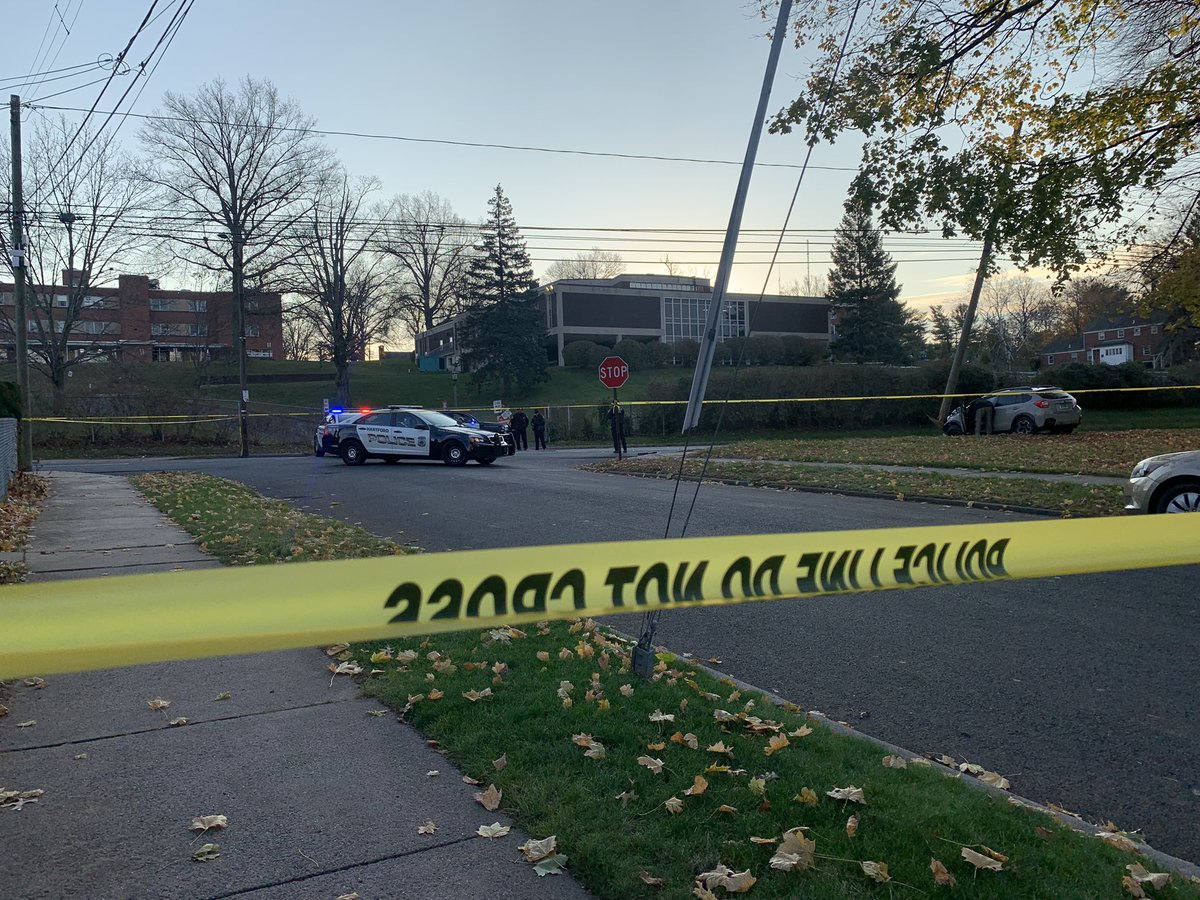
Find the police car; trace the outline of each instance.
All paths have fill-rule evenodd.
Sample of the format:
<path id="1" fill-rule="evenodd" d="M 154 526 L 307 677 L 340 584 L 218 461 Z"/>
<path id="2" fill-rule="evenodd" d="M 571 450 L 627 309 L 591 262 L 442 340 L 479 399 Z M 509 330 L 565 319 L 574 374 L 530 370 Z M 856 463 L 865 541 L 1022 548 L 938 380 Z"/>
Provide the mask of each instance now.
<path id="1" fill-rule="evenodd" d="M 450 416 L 418 407 L 391 406 L 370 411 L 349 422 L 340 422 L 333 426 L 338 453 L 346 465 L 360 465 L 370 458 L 381 458 L 387 463 L 395 463 L 403 459 L 440 459 L 448 465 L 461 466 L 471 459 L 485 466 L 510 452 L 501 434 L 461 425 Z"/>
<path id="2" fill-rule="evenodd" d="M 316 428 L 313 445 L 313 452 L 315 456 L 322 457 L 329 453 L 336 453 L 336 426 L 340 423 L 347 423 L 355 420 L 370 410 L 354 411 L 348 412 L 344 409 L 335 407 L 330 409 L 326 415 L 324 422 Z"/>

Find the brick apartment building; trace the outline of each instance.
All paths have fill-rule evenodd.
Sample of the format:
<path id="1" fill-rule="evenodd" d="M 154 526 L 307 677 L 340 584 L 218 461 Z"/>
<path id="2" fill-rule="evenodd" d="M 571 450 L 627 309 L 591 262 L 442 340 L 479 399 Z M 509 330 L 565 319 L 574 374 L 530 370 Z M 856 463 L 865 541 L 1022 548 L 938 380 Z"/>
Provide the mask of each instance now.
<path id="1" fill-rule="evenodd" d="M 1115 365 L 1135 361 L 1154 368 L 1161 367 L 1160 347 L 1164 338 L 1165 314 L 1155 313 L 1143 318 L 1130 315 L 1101 316 L 1091 322 L 1081 336 L 1057 339 L 1042 350 L 1041 359 L 1043 368 L 1075 362 L 1108 365 Z"/>
<path id="2" fill-rule="evenodd" d="M 144 362 L 200 358 L 227 358 L 234 354 L 234 309 L 232 292 L 205 292 L 159 289 L 157 281 L 141 275 L 120 275 L 117 287 L 89 288 L 84 299 L 84 307 L 71 332 L 69 347 L 75 352 L 99 353 L 119 361 Z M 277 292 L 249 295 L 246 301 L 246 353 L 251 358 L 283 358 L 281 297 Z M 62 285 L 33 287 L 41 320 L 68 306 L 68 287 L 72 273 L 64 269 Z M 0 313 L 7 326 L 0 333 L 0 344 L 9 359 L 15 358 L 15 341 L 10 327 L 15 313 L 13 285 L 0 283 Z M 35 302 L 27 288 L 26 300 L 29 311 L 28 339 L 31 350 L 40 340 L 33 311 Z"/>

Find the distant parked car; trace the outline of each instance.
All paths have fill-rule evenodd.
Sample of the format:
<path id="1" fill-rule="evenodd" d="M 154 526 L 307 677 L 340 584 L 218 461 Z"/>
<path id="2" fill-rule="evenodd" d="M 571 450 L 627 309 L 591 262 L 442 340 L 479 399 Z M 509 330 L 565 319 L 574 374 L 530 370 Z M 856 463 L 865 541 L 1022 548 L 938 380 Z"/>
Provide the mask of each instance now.
<path id="1" fill-rule="evenodd" d="M 313 452 L 315 456 L 322 457 L 327 453 L 336 453 L 336 426 L 340 423 L 351 423 L 361 416 L 366 411 L 353 411 L 349 412 L 338 408 L 332 408 L 326 416 L 323 424 L 317 426 L 313 444 Z"/>
<path id="2" fill-rule="evenodd" d="M 991 433 L 1035 434 L 1040 431 L 1067 434 L 1072 433 L 1082 420 L 1082 410 L 1073 396 L 1055 386 L 1009 388 L 982 396 L 965 407 L 957 407 L 947 418 L 942 430 L 947 436 L 974 433 L 976 419 L 984 405 L 992 408 Z"/>
<path id="3" fill-rule="evenodd" d="M 1126 513 L 1168 513 L 1200 512 L 1200 449 L 1159 455 L 1142 460 L 1134 468 L 1124 490 Z"/>

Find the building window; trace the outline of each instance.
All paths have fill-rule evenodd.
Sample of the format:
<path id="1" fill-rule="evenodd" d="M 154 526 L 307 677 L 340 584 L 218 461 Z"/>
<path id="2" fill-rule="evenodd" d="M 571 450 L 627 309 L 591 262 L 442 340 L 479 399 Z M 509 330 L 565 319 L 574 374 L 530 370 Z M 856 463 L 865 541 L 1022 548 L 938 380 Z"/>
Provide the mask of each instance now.
<path id="1" fill-rule="evenodd" d="M 664 297 L 663 302 L 664 343 L 672 343 L 682 340 L 701 340 L 707 319 L 709 299 L 696 297 Z M 718 339 L 723 340 L 733 337 L 743 337 L 746 333 L 746 301 L 727 301 L 718 324 Z"/>
<path id="2" fill-rule="evenodd" d="M 1117 332 L 1117 338 L 1124 338 L 1125 334 L 1125 330 L 1120 328 Z"/>
<path id="3" fill-rule="evenodd" d="M 152 336 L 188 336 L 195 337 L 208 336 L 208 326 L 204 324 L 190 323 L 151 323 L 150 332 Z"/>
<path id="4" fill-rule="evenodd" d="M 1053 365 L 1055 357 L 1052 353 L 1047 356 L 1047 365 Z"/>
<path id="5" fill-rule="evenodd" d="M 1078 357 L 1078 353 L 1076 352 L 1072 352 L 1071 355 L 1071 359 L 1072 361 L 1076 361 Z"/>
<path id="6" fill-rule="evenodd" d="M 259 325 L 253 324 L 247 324 L 245 327 L 245 331 L 246 337 L 255 338 L 261 337 L 261 329 Z"/>
<path id="7" fill-rule="evenodd" d="M 1151 325 L 1150 328 L 1150 333 L 1153 334 L 1157 334 L 1158 332 L 1158 326 L 1156 325 Z"/>
<path id="8" fill-rule="evenodd" d="M 1151 349 L 1149 345 L 1144 345 L 1142 348 L 1142 356 L 1150 356 Z"/>
<path id="9" fill-rule="evenodd" d="M 116 335 L 120 333 L 120 327 L 118 322 L 87 320 L 89 321 L 78 321 L 74 323 L 73 330 L 81 333 L 95 335 Z"/>
<path id="10" fill-rule="evenodd" d="M 1098 333 L 1098 340 L 1104 340 L 1106 334 L 1103 330 Z"/>
<path id="11" fill-rule="evenodd" d="M 647 282 L 629 282 L 630 289 L 661 291 L 680 292 L 694 292 L 696 289 L 696 285 L 655 283 Z"/>
<path id="12" fill-rule="evenodd" d="M 150 298 L 149 303 L 150 310 L 161 312 L 174 312 L 203 313 L 207 311 L 207 301 L 182 298 Z"/>
<path id="13" fill-rule="evenodd" d="M 1142 327 L 1134 327 L 1133 332 L 1134 336 L 1140 336 L 1142 331 Z"/>

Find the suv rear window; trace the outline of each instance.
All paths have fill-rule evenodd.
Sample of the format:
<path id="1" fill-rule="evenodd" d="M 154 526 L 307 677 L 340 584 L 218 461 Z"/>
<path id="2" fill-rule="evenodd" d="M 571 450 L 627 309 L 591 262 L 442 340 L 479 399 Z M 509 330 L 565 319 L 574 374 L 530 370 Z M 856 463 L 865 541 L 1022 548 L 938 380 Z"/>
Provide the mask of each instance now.
<path id="1" fill-rule="evenodd" d="M 1040 398 L 1048 400 L 1059 399 L 1069 399 L 1071 396 L 1066 393 L 1061 391 L 1041 391 L 1037 393 Z"/>

